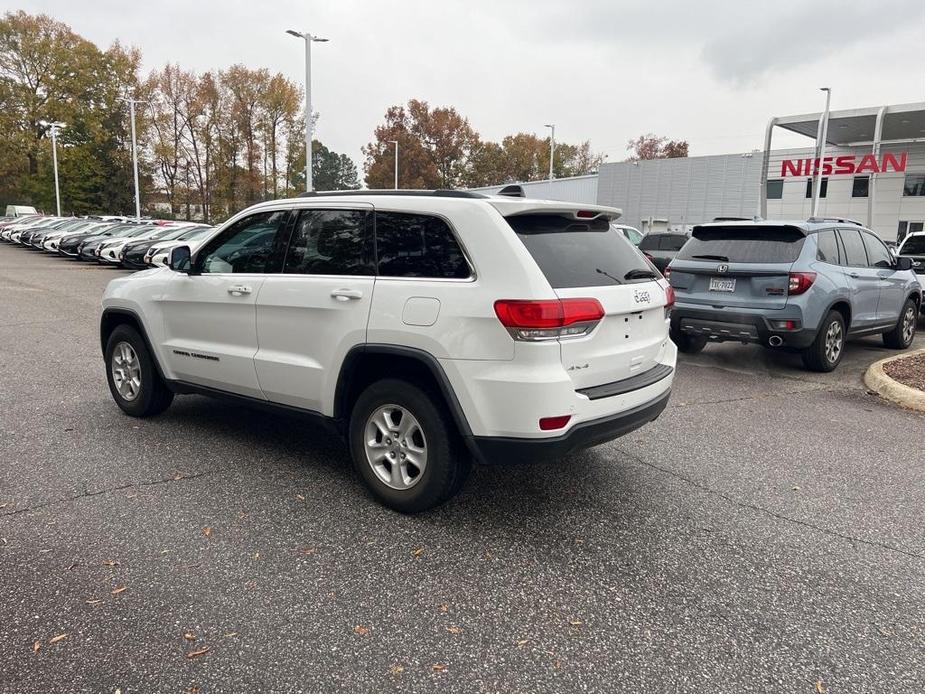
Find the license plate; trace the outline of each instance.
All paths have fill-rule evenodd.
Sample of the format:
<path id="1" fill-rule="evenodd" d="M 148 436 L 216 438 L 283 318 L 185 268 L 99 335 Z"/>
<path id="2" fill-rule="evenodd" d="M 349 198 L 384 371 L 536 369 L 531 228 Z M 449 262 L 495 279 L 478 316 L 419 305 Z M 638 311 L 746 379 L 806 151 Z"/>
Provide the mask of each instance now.
<path id="1" fill-rule="evenodd" d="M 720 278 L 714 277 L 710 279 L 709 288 L 710 291 L 727 292 L 734 292 L 735 288 L 736 280 L 734 279 Z"/>

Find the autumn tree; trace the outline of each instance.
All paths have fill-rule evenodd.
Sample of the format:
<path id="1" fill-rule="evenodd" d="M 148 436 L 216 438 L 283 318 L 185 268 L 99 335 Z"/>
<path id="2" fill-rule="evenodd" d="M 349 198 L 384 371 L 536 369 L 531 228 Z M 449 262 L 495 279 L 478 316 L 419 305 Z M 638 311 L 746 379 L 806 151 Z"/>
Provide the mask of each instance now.
<path id="1" fill-rule="evenodd" d="M 666 137 L 661 137 L 648 133 L 628 141 L 626 149 L 632 153 L 626 161 L 633 161 L 669 158 L 680 158 L 687 157 L 689 146 L 687 141 L 679 140 L 671 140 Z"/>

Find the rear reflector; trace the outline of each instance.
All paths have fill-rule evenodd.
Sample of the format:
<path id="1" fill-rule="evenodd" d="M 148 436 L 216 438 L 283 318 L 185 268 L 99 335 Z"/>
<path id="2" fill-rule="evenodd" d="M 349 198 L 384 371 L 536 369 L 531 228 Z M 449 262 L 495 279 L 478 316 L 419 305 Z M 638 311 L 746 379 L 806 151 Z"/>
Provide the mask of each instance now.
<path id="1" fill-rule="evenodd" d="M 565 415 L 561 416 L 545 417 L 539 420 L 539 426 L 541 430 L 546 431 L 560 429 L 566 426 L 571 419 L 571 415 Z"/>
<path id="2" fill-rule="evenodd" d="M 597 216 L 599 214 L 593 211 L 587 210 L 580 210 L 576 212 L 576 218 L 587 219 L 591 219 Z"/>
<path id="3" fill-rule="evenodd" d="M 789 277 L 788 295 L 798 295 L 806 292 L 812 285 L 816 277 L 816 273 L 812 272 L 790 272 Z"/>
<path id="4" fill-rule="evenodd" d="M 499 300 L 494 303 L 494 310 L 499 320 L 509 331 L 514 339 L 532 341 L 554 339 L 561 337 L 574 337 L 588 334 L 605 315 L 603 308 L 599 301 L 593 298 L 571 298 L 548 300 Z"/>
<path id="5" fill-rule="evenodd" d="M 672 308 L 675 302 L 675 293 L 673 287 L 669 285 L 665 287 L 666 301 L 666 310 Z"/>

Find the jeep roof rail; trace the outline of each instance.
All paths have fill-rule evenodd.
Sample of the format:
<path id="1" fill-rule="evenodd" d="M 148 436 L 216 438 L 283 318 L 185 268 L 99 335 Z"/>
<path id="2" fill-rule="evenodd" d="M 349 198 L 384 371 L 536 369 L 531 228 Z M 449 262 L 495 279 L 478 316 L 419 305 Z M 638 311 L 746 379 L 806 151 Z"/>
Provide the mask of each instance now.
<path id="1" fill-rule="evenodd" d="M 485 195 L 469 191 L 440 189 L 434 190 L 413 190 L 391 189 L 375 189 L 371 190 L 314 191 L 301 193 L 296 197 L 320 197 L 381 196 L 404 196 L 427 197 L 466 198 L 485 198 Z"/>
<path id="2" fill-rule="evenodd" d="M 861 222 L 847 218 L 833 217 L 811 217 L 807 219 L 807 223 L 831 223 L 852 224 L 861 227 L 865 226 Z"/>

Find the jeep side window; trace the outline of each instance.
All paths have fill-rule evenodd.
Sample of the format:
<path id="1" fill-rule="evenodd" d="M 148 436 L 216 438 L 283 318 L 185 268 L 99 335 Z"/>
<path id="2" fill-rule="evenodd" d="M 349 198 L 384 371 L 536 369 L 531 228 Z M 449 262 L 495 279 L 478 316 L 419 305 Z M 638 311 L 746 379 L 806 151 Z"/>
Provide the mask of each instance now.
<path id="1" fill-rule="evenodd" d="M 841 264 L 841 259 L 839 254 L 838 245 L 835 234 L 835 230 L 828 230 L 817 232 L 817 260 L 835 265 Z"/>
<path id="2" fill-rule="evenodd" d="M 266 273 L 279 271 L 282 259 L 281 246 L 290 215 L 290 210 L 260 212 L 239 220 L 210 242 L 196 258 L 196 270 L 202 274 L 221 273 Z"/>
<path id="3" fill-rule="evenodd" d="M 892 255 L 882 242 L 871 234 L 866 232 L 862 232 L 863 241 L 866 248 L 870 266 L 880 268 L 892 268 L 894 264 Z"/>
<path id="4" fill-rule="evenodd" d="M 451 279 L 465 279 L 471 276 L 470 267 L 450 227 L 440 218 L 428 215 L 377 211 L 375 215 L 376 221 L 376 246 L 378 258 L 378 275 L 386 277 L 409 277 Z"/>
<path id="5" fill-rule="evenodd" d="M 845 265 L 856 267 L 868 267 L 868 262 L 863 241 L 859 230 L 855 229 L 839 229 L 838 234 L 842 242 L 842 247 L 845 253 L 844 262 Z"/>
<path id="6" fill-rule="evenodd" d="M 374 276 L 374 255 L 370 213 L 364 210 L 328 210 L 314 209 L 302 211 L 294 228 L 285 258 L 283 273 L 289 274 Z"/>

